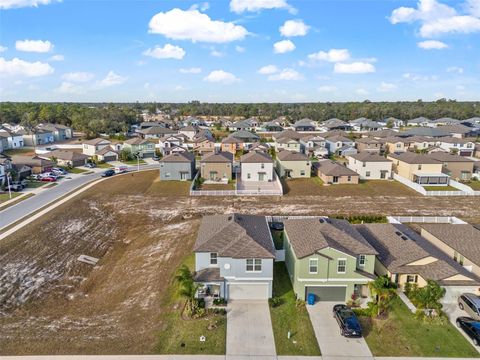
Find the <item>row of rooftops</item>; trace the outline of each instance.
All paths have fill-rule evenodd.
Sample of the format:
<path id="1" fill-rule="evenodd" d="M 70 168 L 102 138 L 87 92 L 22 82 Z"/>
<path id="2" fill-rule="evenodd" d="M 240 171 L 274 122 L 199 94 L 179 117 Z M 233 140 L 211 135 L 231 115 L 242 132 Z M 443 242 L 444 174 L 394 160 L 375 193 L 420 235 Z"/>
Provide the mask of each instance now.
<path id="1" fill-rule="evenodd" d="M 308 218 L 304 219 L 287 219 L 283 221 L 286 235 L 296 257 L 300 259 L 318 253 L 321 249 L 332 248 L 355 257 L 362 255 L 375 255 L 378 259 L 391 273 L 408 274 L 419 274 L 425 279 L 430 279 L 441 282 L 458 274 L 463 276 L 467 283 L 480 284 L 480 279 L 457 263 L 427 240 L 406 225 L 400 224 L 368 224 L 352 225 L 348 221 L 328 218 Z M 221 257 L 244 258 L 275 258 L 275 252 L 265 217 L 252 215 L 230 214 L 205 216 L 202 221 L 194 248 L 195 252 L 215 252 Z M 468 254 L 470 259 L 480 265 L 480 229 L 468 224 L 461 225 L 445 224 L 423 224 L 422 228 L 438 237 L 462 254 Z"/>
<path id="2" fill-rule="evenodd" d="M 232 163 L 234 159 L 234 155 L 229 152 L 219 151 L 217 152 L 212 152 L 204 155 L 200 161 L 202 163 Z M 268 153 L 261 151 L 251 151 L 246 154 L 242 155 L 240 159 L 240 163 L 273 163 L 273 159 Z M 192 161 L 196 158 L 193 153 L 185 151 L 186 152 L 173 153 L 164 157 L 161 161 L 164 162 L 188 162 Z M 308 157 L 304 154 L 293 151 L 284 150 L 277 153 L 277 158 L 281 161 L 308 161 Z"/>

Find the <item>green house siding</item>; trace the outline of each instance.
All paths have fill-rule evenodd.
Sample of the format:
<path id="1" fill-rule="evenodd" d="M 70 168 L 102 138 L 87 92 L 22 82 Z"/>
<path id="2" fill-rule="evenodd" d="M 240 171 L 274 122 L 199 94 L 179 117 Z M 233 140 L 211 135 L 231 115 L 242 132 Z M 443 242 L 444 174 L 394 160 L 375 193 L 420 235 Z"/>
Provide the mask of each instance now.
<path id="1" fill-rule="evenodd" d="M 135 153 L 139 153 L 140 157 L 151 156 L 155 153 L 155 144 L 153 143 L 144 144 L 140 145 L 134 144 L 130 144 L 124 143 L 124 148 L 135 154 Z"/>
<path id="2" fill-rule="evenodd" d="M 375 255 L 365 255 L 365 267 L 357 267 L 358 259 L 335 249 L 331 248 L 322 249 L 316 254 L 300 259 L 297 258 L 288 240 L 288 236 L 285 232 L 284 249 L 285 247 L 285 260 L 286 264 L 294 290 L 298 298 L 305 300 L 305 292 L 307 286 L 346 286 L 346 292 L 345 301 L 349 300 L 354 292 L 355 285 L 367 284 L 370 279 L 356 272 L 357 268 L 373 275 L 375 263 Z M 318 259 L 318 272 L 313 274 L 309 272 L 310 259 Z M 338 273 L 338 259 L 346 260 L 345 273 Z"/>

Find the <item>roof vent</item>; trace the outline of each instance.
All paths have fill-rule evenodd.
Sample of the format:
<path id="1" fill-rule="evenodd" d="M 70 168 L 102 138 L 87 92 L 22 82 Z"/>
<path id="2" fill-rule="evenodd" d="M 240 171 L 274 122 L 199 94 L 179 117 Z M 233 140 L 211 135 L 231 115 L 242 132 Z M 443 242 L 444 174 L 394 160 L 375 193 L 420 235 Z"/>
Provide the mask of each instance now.
<path id="1" fill-rule="evenodd" d="M 403 235 L 402 234 L 401 238 L 406 241 L 406 240 L 410 240 L 409 239 L 407 236 Z"/>
<path id="2" fill-rule="evenodd" d="M 320 223 L 324 223 L 326 221 L 322 218 L 320 218 L 319 221 Z"/>
<path id="3" fill-rule="evenodd" d="M 401 236 L 403 234 L 401 232 L 397 231 L 395 231 L 395 233 L 397 236 Z"/>

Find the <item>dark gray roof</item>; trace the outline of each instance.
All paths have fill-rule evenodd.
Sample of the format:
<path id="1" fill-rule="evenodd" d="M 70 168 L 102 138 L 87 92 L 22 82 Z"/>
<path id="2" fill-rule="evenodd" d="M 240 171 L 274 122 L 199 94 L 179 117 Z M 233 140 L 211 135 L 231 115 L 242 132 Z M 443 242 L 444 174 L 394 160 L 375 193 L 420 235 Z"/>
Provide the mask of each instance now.
<path id="1" fill-rule="evenodd" d="M 260 139 L 260 135 L 259 137 L 258 135 L 245 130 L 238 130 L 228 136 L 230 136 L 238 139 L 245 140 L 256 139 L 256 140 Z"/>
<path id="2" fill-rule="evenodd" d="M 275 251 L 269 228 L 265 218 L 261 216 L 238 214 L 222 214 L 203 217 L 198 233 L 194 249 L 195 252 L 215 252 L 221 257 L 244 258 L 275 258 Z"/>
<path id="3" fill-rule="evenodd" d="M 277 140 L 282 139 L 286 139 L 299 140 L 305 134 L 302 134 L 293 130 L 289 129 L 288 129 L 274 135 L 275 139 Z"/>
<path id="4" fill-rule="evenodd" d="M 469 224 L 422 224 L 421 227 L 426 231 L 434 236 L 467 258 L 478 265 L 480 265 L 480 230 Z"/>
<path id="5" fill-rule="evenodd" d="M 325 248 L 330 247 L 346 253 L 353 256 L 363 254 L 367 255 L 372 254 L 377 254 L 376 250 L 372 247 L 354 227 L 345 220 L 329 219 L 288 219 L 284 221 L 285 231 L 293 248 L 297 258 L 303 258 Z"/>
<path id="6" fill-rule="evenodd" d="M 69 150 L 58 149 L 53 151 L 38 156 L 41 157 L 49 159 L 53 157 L 62 160 L 73 161 L 80 160 L 84 160 L 90 157 L 81 153 Z"/>
<path id="7" fill-rule="evenodd" d="M 440 130 L 440 126 L 439 128 L 425 127 L 415 127 L 399 133 L 400 136 L 411 136 L 415 135 L 426 136 L 435 137 L 448 136 L 450 133 L 447 131 Z"/>
<path id="8" fill-rule="evenodd" d="M 178 152 L 172 153 L 164 157 L 160 162 L 164 162 L 177 163 L 175 162 L 189 163 L 195 161 L 195 155 L 192 153 L 186 151 L 184 152 Z"/>
<path id="9" fill-rule="evenodd" d="M 313 168 L 318 171 L 327 176 L 359 176 L 359 174 L 352 170 L 340 164 L 330 160 L 322 160 L 313 164 Z"/>
<path id="10" fill-rule="evenodd" d="M 201 160 L 201 162 L 210 163 L 222 163 L 233 162 L 233 154 L 229 152 L 212 152 L 214 153 L 206 154 Z"/>
<path id="11" fill-rule="evenodd" d="M 273 163 L 273 160 L 270 155 L 264 152 L 259 152 L 253 151 L 244 155 L 240 158 L 240 162 L 243 163 Z"/>
<path id="12" fill-rule="evenodd" d="M 454 155 L 449 153 L 443 152 L 434 152 L 427 155 L 427 156 L 441 162 L 471 162 L 473 163 L 474 161 L 466 157 L 462 156 Z"/>
<path id="13" fill-rule="evenodd" d="M 225 279 L 224 278 L 220 276 L 220 269 L 217 267 L 210 267 L 212 268 L 207 268 L 199 270 L 194 273 L 194 281 L 199 282 L 205 282 L 222 281 Z"/>
<path id="14" fill-rule="evenodd" d="M 83 144 L 94 145 L 96 145 L 102 142 L 105 142 L 110 143 L 110 141 L 106 139 L 100 138 L 94 138 L 96 139 L 87 140 L 83 142 Z"/>
<path id="15" fill-rule="evenodd" d="M 277 158 L 282 161 L 308 161 L 308 159 L 307 155 L 293 151 L 283 150 L 277 154 Z"/>
<path id="16" fill-rule="evenodd" d="M 364 224 L 356 226 L 358 230 L 364 237 L 378 252 L 377 258 L 390 272 L 402 274 L 418 274 L 426 280 L 434 280 L 440 282 L 456 275 L 462 275 L 471 279 L 472 286 L 479 283 L 479 279 L 461 266 L 406 225 L 400 224 Z M 408 265 L 414 262 L 427 258 L 431 256 L 433 261 L 425 265 Z"/>
<path id="17" fill-rule="evenodd" d="M 405 152 L 401 153 L 397 153 L 389 154 L 388 156 L 392 158 L 396 159 L 409 164 L 441 164 L 441 162 L 430 157 L 430 155 L 420 154 L 415 153 L 411 152 Z"/>
<path id="18" fill-rule="evenodd" d="M 392 161 L 388 159 L 383 156 L 382 156 L 377 153 L 362 152 L 362 153 L 353 154 L 348 156 L 353 158 L 354 159 L 364 162 L 390 162 Z"/>

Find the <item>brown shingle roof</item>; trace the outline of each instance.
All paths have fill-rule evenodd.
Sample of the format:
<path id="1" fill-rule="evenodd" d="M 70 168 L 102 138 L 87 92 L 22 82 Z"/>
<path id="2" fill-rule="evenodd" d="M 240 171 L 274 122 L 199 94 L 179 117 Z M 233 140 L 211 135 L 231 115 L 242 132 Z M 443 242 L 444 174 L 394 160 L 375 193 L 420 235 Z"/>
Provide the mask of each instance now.
<path id="1" fill-rule="evenodd" d="M 270 231 L 265 218 L 260 216 L 236 214 L 216 215 L 203 217 L 198 233 L 194 249 L 195 252 L 216 252 L 221 257 L 244 258 L 275 258 L 275 251 L 271 237 Z"/>
<path id="2" fill-rule="evenodd" d="M 420 154 L 415 153 L 411 152 L 405 152 L 403 153 L 398 153 L 400 154 L 395 153 L 387 155 L 390 157 L 401 161 L 410 164 L 439 164 L 443 163 L 430 157 L 430 155 Z"/>
<path id="3" fill-rule="evenodd" d="M 429 233 L 455 250 L 476 264 L 480 266 L 480 230 L 469 224 L 423 224 L 421 226 L 423 230 Z"/>
<path id="4" fill-rule="evenodd" d="M 376 153 L 362 152 L 360 153 L 350 155 L 346 156 L 364 162 L 390 162 L 392 161 Z"/>
<path id="5" fill-rule="evenodd" d="M 132 145 L 140 145 L 148 143 L 153 143 L 153 142 L 147 139 L 144 139 L 137 137 L 133 138 L 132 138 L 125 141 L 123 142 Z"/>
<path id="6" fill-rule="evenodd" d="M 284 221 L 285 231 L 298 259 L 311 255 L 324 248 L 331 247 L 351 255 L 368 254 L 376 254 L 375 250 L 361 235 L 356 229 L 345 220 L 327 219 L 288 219 Z"/>
<path id="7" fill-rule="evenodd" d="M 201 162 L 208 163 L 222 163 L 233 162 L 233 154 L 229 152 L 212 152 L 214 153 L 206 154 L 201 160 Z"/>
<path id="8" fill-rule="evenodd" d="M 189 163 L 195 160 L 195 155 L 192 153 L 186 151 L 184 152 L 179 152 L 171 153 L 171 154 L 164 157 L 160 162 L 184 162 Z"/>
<path id="9" fill-rule="evenodd" d="M 102 142 L 106 142 L 110 143 L 110 141 L 102 138 L 94 138 L 96 139 L 87 140 L 83 142 L 83 144 L 94 145 L 96 145 Z"/>
<path id="10" fill-rule="evenodd" d="M 73 161 L 80 160 L 84 160 L 89 158 L 89 156 L 81 153 L 69 150 L 64 150 L 59 149 L 52 151 L 42 155 L 41 156 L 45 158 L 49 158 L 54 157 L 61 160 Z"/>
<path id="11" fill-rule="evenodd" d="M 434 152 L 427 155 L 427 156 L 438 161 L 443 162 L 475 162 L 467 157 L 455 155 L 443 152 Z"/>
<path id="12" fill-rule="evenodd" d="M 277 154 L 277 158 L 282 161 L 308 161 L 308 157 L 304 154 L 293 151 L 283 150 Z"/>
<path id="13" fill-rule="evenodd" d="M 213 267 L 211 268 L 206 268 L 195 272 L 194 276 L 194 280 L 198 282 L 224 281 L 224 278 L 220 276 L 220 269 L 217 267 Z"/>
<path id="14" fill-rule="evenodd" d="M 270 155 L 264 152 L 257 152 L 253 151 L 244 155 L 240 158 L 240 162 L 243 163 L 273 163 L 273 160 Z"/>
<path id="15" fill-rule="evenodd" d="M 340 164 L 330 160 L 323 160 L 312 164 L 315 171 L 318 171 L 327 176 L 360 176 L 356 172 Z"/>

